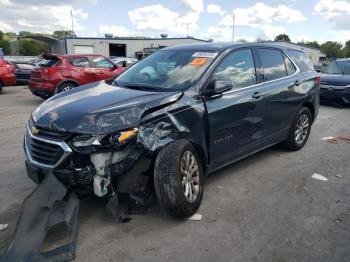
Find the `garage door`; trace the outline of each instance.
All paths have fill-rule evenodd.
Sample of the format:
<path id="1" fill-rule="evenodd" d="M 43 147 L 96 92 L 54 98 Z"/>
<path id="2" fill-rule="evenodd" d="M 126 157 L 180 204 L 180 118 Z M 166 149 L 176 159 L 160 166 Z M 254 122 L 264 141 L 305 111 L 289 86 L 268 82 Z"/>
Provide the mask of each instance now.
<path id="1" fill-rule="evenodd" d="M 94 46 L 89 46 L 75 45 L 74 48 L 74 53 L 77 54 L 93 54 L 95 53 Z"/>

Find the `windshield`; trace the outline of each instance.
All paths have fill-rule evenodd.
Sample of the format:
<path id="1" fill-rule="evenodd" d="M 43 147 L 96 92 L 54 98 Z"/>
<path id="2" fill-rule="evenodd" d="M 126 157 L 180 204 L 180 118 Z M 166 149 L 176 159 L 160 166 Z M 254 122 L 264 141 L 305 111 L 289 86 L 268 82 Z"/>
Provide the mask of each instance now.
<path id="1" fill-rule="evenodd" d="M 342 72 L 342 73 L 346 74 L 350 74 L 350 59 L 349 61 L 345 60 L 341 61 L 337 61 L 337 64 L 340 68 Z"/>
<path id="2" fill-rule="evenodd" d="M 195 84 L 199 80 L 203 73 L 208 67 L 217 55 L 219 53 L 213 52 L 198 52 L 194 50 L 185 50 L 161 50 L 138 62 L 132 67 L 119 76 L 116 80 L 117 85 L 125 87 L 165 91 L 163 90 L 184 90 Z"/>

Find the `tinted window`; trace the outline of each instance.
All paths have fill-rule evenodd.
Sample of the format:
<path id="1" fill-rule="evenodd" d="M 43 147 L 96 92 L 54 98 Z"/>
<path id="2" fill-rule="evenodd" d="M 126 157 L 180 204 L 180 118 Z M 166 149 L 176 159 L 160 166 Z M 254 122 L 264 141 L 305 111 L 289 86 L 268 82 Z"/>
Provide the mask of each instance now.
<path id="1" fill-rule="evenodd" d="M 112 68 L 113 66 L 113 64 L 109 61 L 106 59 L 102 57 L 94 57 L 91 59 L 95 68 Z"/>
<path id="2" fill-rule="evenodd" d="M 323 73 L 328 74 L 342 74 L 342 72 L 340 68 L 335 61 L 331 63 L 323 70 Z"/>
<path id="3" fill-rule="evenodd" d="M 59 63 L 60 63 L 60 60 L 58 58 L 54 57 L 49 57 L 51 58 L 48 58 L 40 60 L 39 66 L 46 67 L 50 67 Z"/>
<path id="4" fill-rule="evenodd" d="M 223 59 L 215 70 L 213 75 L 213 79 L 218 80 L 231 80 L 233 88 L 241 88 L 256 84 L 256 80 L 255 67 L 253 58 L 252 53 L 250 49 L 243 50 L 237 51 L 230 54 Z"/>
<path id="5" fill-rule="evenodd" d="M 290 56 L 300 69 L 302 71 L 314 71 L 313 63 L 312 62 L 307 55 L 307 54 L 301 51 L 291 50 L 287 50 L 287 54 Z"/>
<path id="6" fill-rule="evenodd" d="M 82 67 L 90 67 L 90 64 L 87 58 L 85 57 L 81 58 L 75 58 L 70 60 L 70 62 L 73 66 Z"/>
<path id="7" fill-rule="evenodd" d="M 291 60 L 284 54 L 283 55 L 285 64 L 287 72 L 287 74 L 288 76 L 293 75 L 296 71 L 296 69 Z"/>
<path id="8" fill-rule="evenodd" d="M 339 66 L 342 71 L 342 73 L 346 74 L 350 74 L 350 60 L 339 60 L 341 61 L 336 61 L 337 65 Z"/>
<path id="9" fill-rule="evenodd" d="M 281 78 L 286 76 L 286 69 L 281 51 L 272 49 L 264 49 L 260 48 L 262 49 L 258 49 L 259 56 L 262 64 L 262 69 L 263 69 L 262 73 L 264 77 L 264 81 L 270 81 L 272 80 Z"/>

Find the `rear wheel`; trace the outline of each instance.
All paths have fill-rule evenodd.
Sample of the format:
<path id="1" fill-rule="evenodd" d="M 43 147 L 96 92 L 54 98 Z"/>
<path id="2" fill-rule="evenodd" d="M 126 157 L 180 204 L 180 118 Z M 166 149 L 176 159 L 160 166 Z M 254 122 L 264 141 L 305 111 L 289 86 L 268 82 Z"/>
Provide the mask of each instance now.
<path id="1" fill-rule="evenodd" d="M 73 83 L 69 82 L 67 82 L 62 84 L 56 88 L 54 93 L 55 95 L 60 93 L 63 92 L 73 89 L 76 87 L 77 87 L 77 85 Z"/>
<path id="2" fill-rule="evenodd" d="M 203 194 L 203 171 L 200 159 L 193 145 L 189 142 L 185 140 L 180 140 L 172 143 L 165 147 L 158 153 L 155 164 L 154 179 L 155 189 L 158 201 L 168 214 L 175 217 L 182 218 L 192 216 L 197 211 L 200 206 Z"/>
<path id="3" fill-rule="evenodd" d="M 294 120 L 292 126 L 290 130 L 288 139 L 286 140 L 285 145 L 289 150 L 294 151 L 300 150 L 306 143 L 308 139 L 311 130 L 312 118 L 311 113 L 309 109 L 305 107 L 302 107 L 299 111 Z"/>

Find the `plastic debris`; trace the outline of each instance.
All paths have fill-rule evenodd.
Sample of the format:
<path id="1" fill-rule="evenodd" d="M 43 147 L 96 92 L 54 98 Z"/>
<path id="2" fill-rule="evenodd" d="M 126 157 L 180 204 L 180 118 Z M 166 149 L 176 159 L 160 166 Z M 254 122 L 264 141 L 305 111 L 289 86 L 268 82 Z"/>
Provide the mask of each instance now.
<path id="1" fill-rule="evenodd" d="M 322 140 L 326 141 L 333 144 L 337 144 L 339 140 L 340 141 L 345 141 L 346 143 L 350 143 L 350 135 L 340 135 L 335 137 L 331 136 L 330 136 L 322 138 Z"/>
<path id="2" fill-rule="evenodd" d="M 198 213 L 195 214 L 192 216 L 188 218 L 187 219 L 187 220 L 194 221 L 200 221 L 202 219 L 202 215 L 200 214 L 196 214 Z"/>
<path id="3" fill-rule="evenodd" d="M 329 179 L 327 178 L 322 175 L 315 173 L 312 175 L 312 178 L 317 179 L 322 181 L 326 181 Z"/>
<path id="4" fill-rule="evenodd" d="M 5 230 L 8 226 L 8 224 L 0 224 L 0 232 Z"/>
<path id="5" fill-rule="evenodd" d="M 343 178 L 343 176 L 338 174 L 337 173 L 336 177 L 341 178 Z"/>

